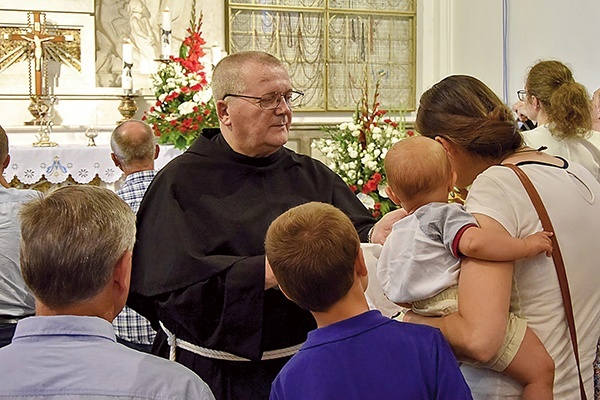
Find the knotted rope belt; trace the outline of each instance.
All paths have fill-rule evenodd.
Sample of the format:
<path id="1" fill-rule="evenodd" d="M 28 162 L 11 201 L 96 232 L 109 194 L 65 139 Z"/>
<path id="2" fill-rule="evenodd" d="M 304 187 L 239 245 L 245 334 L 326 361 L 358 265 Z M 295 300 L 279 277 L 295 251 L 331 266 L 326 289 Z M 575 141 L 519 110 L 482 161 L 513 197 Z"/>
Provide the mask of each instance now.
<path id="1" fill-rule="evenodd" d="M 167 336 L 167 341 L 170 347 L 169 359 L 176 362 L 176 348 L 178 347 L 207 358 L 231 361 L 252 361 L 252 360 L 234 355 L 228 352 L 210 349 L 198 346 L 178 338 L 165 327 L 162 322 L 159 322 L 162 329 Z M 261 360 L 264 361 L 292 356 L 298 352 L 302 345 L 301 343 L 287 348 L 267 351 L 263 352 Z"/>

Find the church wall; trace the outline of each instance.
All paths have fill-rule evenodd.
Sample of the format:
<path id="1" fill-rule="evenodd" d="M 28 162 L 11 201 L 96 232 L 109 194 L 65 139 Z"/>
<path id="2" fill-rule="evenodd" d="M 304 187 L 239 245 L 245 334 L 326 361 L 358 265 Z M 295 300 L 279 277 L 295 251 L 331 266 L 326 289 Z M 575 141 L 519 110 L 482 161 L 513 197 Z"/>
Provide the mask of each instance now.
<path id="1" fill-rule="evenodd" d="M 592 50 L 597 34 L 595 27 L 600 11 L 600 2 L 577 0 L 577 7 L 559 1 L 535 0 L 522 1 L 506 0 L 508 20 L 507 80 L 503 79 L 503 39 L 502 0 L 418 0 L 417 33 L 417 97 L 433 84 L 449 74 L 457 73 L 474 75 L 486 82 L 501 97 L 505 87 L 508 94 L 507 103 L 512 104 L 516 99 L 515 91 L 522 88 L 526 68 L 540 58 L 556 57 L 568 62 L 574 69 L 576 77 L 592 91 L 600 85 L 596 66 L 600 64 L 599 53 Z M 62 67 L 56 93 L 59 98 L 57 105 L 57 124 L 64 125 L 59 129 L 81 131 L 93 123 L 108 132 L 121 117 L 117 109 L 122 88 L 98 85 L 97 75 L 77 76 L 67 68 Z M 29 101 L 27 93 L 26 64 L 22 63 L 11 72 L 0 73 L 0 105 L 4 111 L 0 123 L 10 131 L 25 132 L 22 124 L 32 118 L 27 108 Z M 76 19 L 82 27 L 82 35 L 86 38 L 95 37 L 98 3 L 118 4 L 124 1 L 95 0 L 31 0 L 19 3 L 21 8 L 50 10 L 63 24 L 72 24 Z M 298 137 L 294 145 L 305 150 L 310 138 L 319 135 L 318 126 L 325 123 L 337 123 L 349 119 L 350 113 L 307 113 L 297 112 L 294 117 Z M 203 32 L 208 46 L 215 44 L 224 48 L 225 33 L 224 2 L 198 0 L 198 7 L 204 14 Z M 137 118 L 154 102 L 147 74 L 141 74 L 138 64 L 134 69 L 134 88 L 138 107 Z M 186 28 L 191 1 L 165 0 L 139 0 L 155 13 L 167 6 L 180 15 L 180 23 L 174 24 L 182 29 Z M 87 69 L 97 68 L 98 53 L 87 44 L 81 53 Z M 0 22 L 6 22 L 5 11 L 17 9 L 14 0 L 0 0 Z M 119 46 L 113 43 L 114 52 L 119 56 Z M 26 22 L 26 13 L 21 12 L 21 19 Z M 158 26 L 155 20 L 151 25 L 158 31 Z M 407 119 L 413 119 L 415 114 L 408 114 Z M 121 66 L 118 58 L 117 69 Z"/>

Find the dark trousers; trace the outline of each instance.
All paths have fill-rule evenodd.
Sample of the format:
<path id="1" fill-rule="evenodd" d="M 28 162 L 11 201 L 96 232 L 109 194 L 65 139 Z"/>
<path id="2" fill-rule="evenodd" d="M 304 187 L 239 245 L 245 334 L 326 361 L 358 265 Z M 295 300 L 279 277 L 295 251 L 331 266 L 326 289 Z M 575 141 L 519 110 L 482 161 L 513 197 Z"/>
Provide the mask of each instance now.
<path id="1" fill-rule="evenodd" d="M 10 344 L 14 335 L 16 324 L 0 324 L 0 348 Z"/>
<path id="2" fill-rule="evenodd" d="M 152 345 L 140 344 L 128 341 L 117 336 L 116 338 L 118 343 L 120 343 L 132 349 L 150 354 L 152 349 Z"/>

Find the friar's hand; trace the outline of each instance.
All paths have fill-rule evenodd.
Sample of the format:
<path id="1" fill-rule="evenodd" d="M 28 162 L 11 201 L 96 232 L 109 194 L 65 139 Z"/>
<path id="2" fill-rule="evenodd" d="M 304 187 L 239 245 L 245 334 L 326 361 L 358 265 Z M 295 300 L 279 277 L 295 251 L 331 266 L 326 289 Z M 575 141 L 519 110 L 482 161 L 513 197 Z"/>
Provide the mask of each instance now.
<path id="1" fill-rule="evenodd" d="M 370 239 L 371 243 L 377 243 L 383 245 L 388 235 L 391 233 L 392 227 L 394 223 L 408 215 L 408 213 L 402 208 L 385 214 L 373 227 L 373 230 L 371 234 Z"/>

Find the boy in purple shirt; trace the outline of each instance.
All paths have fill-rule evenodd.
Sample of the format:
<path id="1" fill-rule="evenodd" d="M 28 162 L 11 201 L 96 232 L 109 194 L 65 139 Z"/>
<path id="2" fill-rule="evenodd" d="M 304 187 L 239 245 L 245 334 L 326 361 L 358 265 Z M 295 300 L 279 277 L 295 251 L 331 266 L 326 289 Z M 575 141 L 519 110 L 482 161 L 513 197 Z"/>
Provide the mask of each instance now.
<path id="1" fill-rule="evenodd" d="M 290 209 L 275 220 L 268 229 L 265 246 L 268 263 L 283 293 L 294 302 L 311 312 L 319 328 L 311 332 L 299 352 L 286 364 L 272 385 L 271 399 L 383 399 L 472 399 L 470 391 L 459 369 L 458 364 L 448 344 L 438 330 L 392 320 L 385 317 L 375 310 L 370 311 L 364 293 L 367 282 L 367 273 L 358 236 L 350 220 L 339 210 L 328 204 L 312 202 Z"/>

